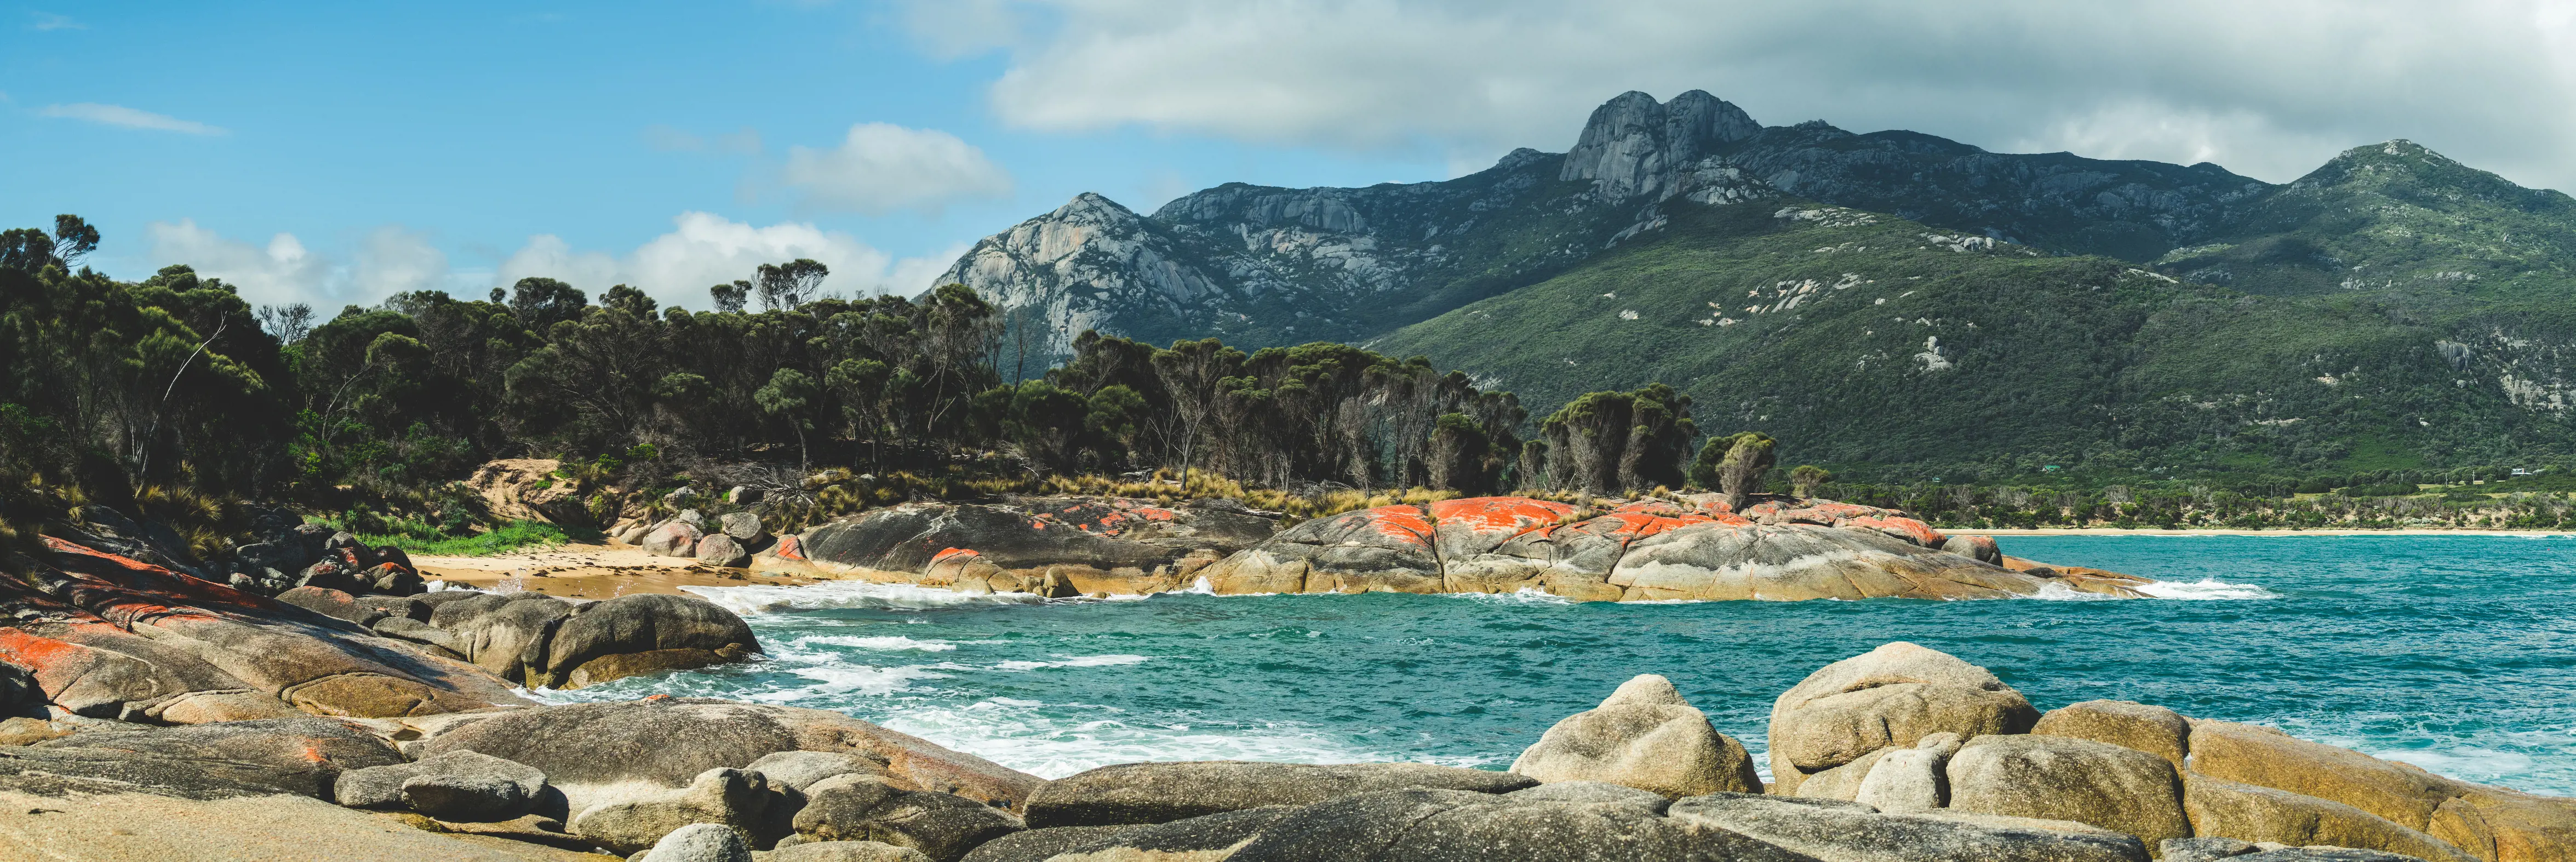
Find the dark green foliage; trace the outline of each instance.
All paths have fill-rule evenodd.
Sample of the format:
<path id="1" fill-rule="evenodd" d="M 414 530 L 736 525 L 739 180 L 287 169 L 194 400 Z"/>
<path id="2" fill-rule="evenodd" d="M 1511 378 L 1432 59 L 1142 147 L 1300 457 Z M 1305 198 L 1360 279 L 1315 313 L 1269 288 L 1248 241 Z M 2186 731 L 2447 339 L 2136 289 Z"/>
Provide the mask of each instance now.
<path id="1" fill-rule="evenodd" d="M 1660 383 L 1651 383 L 1633 392 L 1591 392 L 1572 400 L 1546 419 L 1540 427 L 1549 445 L 1548 483 L 1555 488 L 1610 494 L 1680 486 L 1685 478 L 1680 465 L 1690 441 L 1699 435 L 1691 414 L 1691 399 Z"/>
<path id="2" fill-rule="evenodd" d="M 1789 472 L 1789 480 L 1792 486 L 1792 493 L 1799 497 L 1810 498 L 1821 496 L 1823 486 L 1832 479 L 1831 472 L 1813 465 L 1800 465 Z"/>
<path id="3" fill-rule="evenodd" d="M 1374 342 L 1509 384 L 1535 405 L 1569 405 L 1586 391 L 1668 382 L 1691 396 L 1700 419 L 1763 432 L 1783 441 L 1783 454 L 1864 481 L 2028 482 L 2040 478 L 2089 485 L 2186 479 L 2233 486 L 2261 477 L 2495 463 L 2576 450 L 2564 403 L 2575 390 L 2557 358 L 2576 346 L 2576 291 L 2539 284 L 2490 296 L 2428 291 L 2348 291 L 2312 297 L 2260 296 L 2185 282 L 2106 258 L 2056 257 L 1948 234 L 1888 216 L 1791 202 L 1710 206 L 1668 200 L 1669 226 L 1547 281 L 1466 307 Z"/>
<path id="4" fill-rule="evenodd" d="M 1761 482 L 1775 463 L 1776 441 L 1760 432 L 1747 431 L 1723 437 L 1713 437 L 1701 448 L 1690 469 L 1691 480 L 1702 487 L 1716 489 L 1725 495 L 1731 509 L 1740 511 L 1748 504 L 1748 494 L 1767 491 Z"/>

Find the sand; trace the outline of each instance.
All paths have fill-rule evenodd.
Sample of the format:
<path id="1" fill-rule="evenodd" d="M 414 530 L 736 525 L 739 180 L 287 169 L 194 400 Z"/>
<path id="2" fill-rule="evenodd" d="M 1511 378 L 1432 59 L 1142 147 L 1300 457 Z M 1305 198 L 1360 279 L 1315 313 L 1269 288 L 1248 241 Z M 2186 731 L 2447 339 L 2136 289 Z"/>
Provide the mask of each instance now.
<path id="1" fill-rule="evenodd" d="M 511 587 L 562 597 L 604 599 L 634 593 L 680 593 L 683 586 L 801 585 L 817 582 L 812 577 L 714 566 L 685 558 L 655 556 L 631 545 L 574 543 L 544 549 L 487 556 L 415 556 L 412 561 L 423 577 L 486 590 Z"/>

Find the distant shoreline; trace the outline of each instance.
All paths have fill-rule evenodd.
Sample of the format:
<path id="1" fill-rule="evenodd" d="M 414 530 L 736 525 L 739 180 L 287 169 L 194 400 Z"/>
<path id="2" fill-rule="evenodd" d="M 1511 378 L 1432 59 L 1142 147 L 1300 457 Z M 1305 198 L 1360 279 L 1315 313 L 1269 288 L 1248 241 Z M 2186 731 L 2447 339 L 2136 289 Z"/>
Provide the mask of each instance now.
<path id="1" fill-rule="evenodd" d="M 1958 529 L 1944 530 L 1946 534 L 1997 536 L 2167 536 L 2171 537 L 2218 536 L 2294 537 L 2299 536 L 2494 536 L 2536 538 L 2576 536 L 2576 532 L 2556 530 L 2506 530 L 2415 528 L 2366 529 L 2358 528 L 2294 530 L 2290 529 L 2128 529 L 2107 527 L 1974 530 Z"/>

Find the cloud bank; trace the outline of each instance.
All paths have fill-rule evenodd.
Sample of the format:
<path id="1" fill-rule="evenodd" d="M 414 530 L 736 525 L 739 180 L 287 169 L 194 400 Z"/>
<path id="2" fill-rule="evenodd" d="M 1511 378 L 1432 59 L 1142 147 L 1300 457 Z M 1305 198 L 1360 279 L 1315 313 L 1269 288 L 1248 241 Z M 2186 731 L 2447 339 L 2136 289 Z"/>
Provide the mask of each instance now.
<path id="1" fill-rule="evenodd" d="M 984 0 L 947 12 L 924 0 L 908 19 L 926 50 L 951 54 L 1000 49 L 1009 67 L 989 89 L 990 105 L 1007 124 L 1038 131 L 1077 132 L 1127 126 L 1264 143 L 1366 149 L 1433 147 L 1474 168 L 1517 145 L 1565 150 L 1591 107 L 1629 88 L 1666 96 L 1697 87 L 1738 103 L 1768 125 L 1822 118 L 1859 132 L 1904 127 L 2008 152 L 2070 150 L 2084 155 L 2218 163 L 2267 180 L 2289 180 L 2345 148 L 2403 136 L 2529 184 L 2576 189 L 2576 51 L 2576 6 L 2549 0 L 2477 0 L 2433 6 L 2391 0 L 2078 4 L 2026 0 L 1969 6 L 1878 0 L 1784 4 L 1655 0 L 1616 4 L 1569 4 L 1544 0 L 1181 0 Z"/>
<path id="2" fill-rule="evenodd" d="M 951 200 L 970 197 L 1000 197 L 1010 194 L 1011 178 L 979 149 L 946 132 L 880 123 L 852 125 L 840 146 L 828 149 L 790 146 L 781 176 L 786 185 L 801 194 L 800 207 L 810 211 L 839 211 L 877 214 L 906 209 L 934 212 Z"/>

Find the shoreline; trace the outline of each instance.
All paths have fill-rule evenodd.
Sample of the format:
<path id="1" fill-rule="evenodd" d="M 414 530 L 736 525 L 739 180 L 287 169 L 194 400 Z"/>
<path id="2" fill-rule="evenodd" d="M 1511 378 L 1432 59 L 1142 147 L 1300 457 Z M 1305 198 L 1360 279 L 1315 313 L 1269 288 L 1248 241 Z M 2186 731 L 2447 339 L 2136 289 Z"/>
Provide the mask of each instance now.
<path id="1" fill-rule="evenodd" d="M 2487 536 L 2541 538 L 2576 536 L 2576 531 L 2546 530 L 2504 530 L 2437 528 L 2393 528 L 2385 529 L 2351 528 L 2302 530 L 2294 529 L 2242 529 L 2220 528 L 2162 529 L 2127 529 L 2110 527 L 1967 530 L 1944 530 L 1946 535 L 1975 535 L 1995 537 L 2022 536 L 2163 536 L 2172 537 L 2217 536 L 2290 537 L 2307 536 L 2332 537 L 2357 536 Z"/>
<path id="2" fill-rule="evenodd" d="M 425 578 L 490 591 L 509 582 L 524 590 L 563 598 L 604 599 L 643 593 L 681 594 L 681 587 L 766 585 L 799 586 L 830 580 L 784 572 L 712 566 L 690 558 L 657 556 L 629 544 L 575 542 L 537 550 L 522 550 L 488 556 L 414 556 L 414 568 Z"/>

